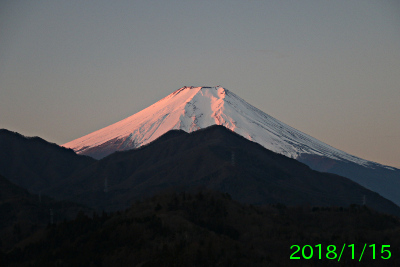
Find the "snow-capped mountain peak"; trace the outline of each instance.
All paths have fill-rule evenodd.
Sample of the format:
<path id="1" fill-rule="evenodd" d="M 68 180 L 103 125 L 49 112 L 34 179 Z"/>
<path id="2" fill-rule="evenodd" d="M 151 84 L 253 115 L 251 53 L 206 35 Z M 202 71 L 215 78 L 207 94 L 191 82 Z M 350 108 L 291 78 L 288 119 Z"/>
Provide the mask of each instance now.
<path id="1" fill-rule="evenodd" d="M 191 87 L 184 86 L 145 109 L 129 117 L 109 126 L 67 143 L 62 146 L 71 148 L 80 154 L 84 154 L 99 158 L 107 155 L 115 151 L 133 149 L 149 143 L 172 129 L 179 129 L 189 132 L 195 131 L 215 124 L 224 126 L 252 141 L 256 142 L 273 151 L 295 159 L 302 154 L 311 154 L 323 156 L 338 160 L 348 160 L 368 167 L 369 162 L 336 149 L 279 121 L 251 105 L 235 94 L 221 86 L 211 87 Z"/>
<path id="2" fill-rule="evenodd" d="M 272 151 L 298 160 L 317 170 L 338 174 L 346 177 L 376 192 L 400 205 L 400 199 L 397 192 L 400 187 L 400 170 L 362 159 L 334 148 L 281 122 L 248 103 L 234 93 L 219 86 L 213 87 L 191 87 L 180 88 L 147 108 L 125 119 L 63 145 L 64 147 L 71 148 L 78 153 L 91 156 L 98 159 L 102 158 L 116 151 L 133 149 L 148 144 L 172 129 L 178 129 L 191 132 L 214 125 L 221 125 L 250 140 L 255 142 Z"/>

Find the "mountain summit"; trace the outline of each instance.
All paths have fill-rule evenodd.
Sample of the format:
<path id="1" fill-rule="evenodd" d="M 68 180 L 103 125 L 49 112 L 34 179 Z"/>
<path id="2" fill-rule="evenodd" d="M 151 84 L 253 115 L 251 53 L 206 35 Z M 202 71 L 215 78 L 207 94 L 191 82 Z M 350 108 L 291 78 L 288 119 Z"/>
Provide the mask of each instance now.
<path id="1" fill-rule="evenodd" d="M 221 125 L 250 140 L 255 142 L 272 151 L 298 160 L 306 164 L 315 170 L 337 174 L 346 177 L 367 188 L 372 190 L 393 201 L 400 206 L 400 170 L 362 159 L 339 150 L 332 147 L 279 121 L 251 105 L 235 94 L 221 87 L 184 87 L 179 89 L 147 108 L 121 121 L 63 145 L 81 154 L 88 155 L 99 159 L 116 151 L 136 148 L 149 143 L 172 129 L 178 129 L 190 132 L 213 125 Z"/>
<path id="2" fill-rule="evenodd" d="M 145 109 L 127 118 L 109 126 L 77 139 L 63 145 L 64 147 L 71 148 L 79 154 L 88 155 L 98 159 L 117 151 L 133 149 L 153 141 L 170 130 L 178 129 L 190 132 L 205 128 L 214 125 L 222 125 L 250 140 L 258 143 L 268 149 L 292 158 L 297 158 L 303 154 L 319 155 L 337 160 L 345 160 L 365 166 L 372 165 L 367 161 L 356 157 L 334 148 L 279 121 L 251 105 L 235 94 L 219 86 L 215 87 L 185 87 L 179 89 Z"/>

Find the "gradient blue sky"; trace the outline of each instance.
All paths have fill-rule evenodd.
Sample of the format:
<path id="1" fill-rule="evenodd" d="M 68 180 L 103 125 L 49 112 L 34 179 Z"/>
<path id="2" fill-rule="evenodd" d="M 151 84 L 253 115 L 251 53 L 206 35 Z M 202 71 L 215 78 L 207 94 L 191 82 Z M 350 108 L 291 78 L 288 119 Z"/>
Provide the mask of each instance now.
<path id="1" fill-rule="evenodd" d="M 51 142 L 62 144 L 109 125 L 137 112 L 183 86 L 221 85 L 270 115 L 324 142 L 354 155 L 388 165 L 400 167 L 400 1 L 379 0 L 341 1 L 255 1 L 218 1 L 72 1 L 4 1 L 0 2 L 0 127 L 19 132 L 28 136 L 37 135 Z"/>

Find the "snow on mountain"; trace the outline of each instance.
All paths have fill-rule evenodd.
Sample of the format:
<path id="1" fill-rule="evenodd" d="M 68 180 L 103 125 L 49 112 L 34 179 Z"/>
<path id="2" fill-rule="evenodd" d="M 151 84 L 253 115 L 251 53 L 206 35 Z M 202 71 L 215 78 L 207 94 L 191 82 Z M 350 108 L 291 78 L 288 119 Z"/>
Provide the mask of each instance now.
<path id="1" fill-rule="evenodd" d="M 179 129 L 190 132 L 216 124 L 224 126 L 252 141 L 257 142 L 268 149 L 295 159 L 303 153 L 323 156 L 338 160 L 347 160 L 368 167 L 372 167 L 377 164 L 351 155 L 330 146 L 279 121 L 251 105 L 235 94 L 221 87 L 184 87 L 179 89 L 145 109 L 123 120 L 65 144 L 63 146 L 72 149 L 78 153 L 99 157 L 96 153 L 96 146 L 107 150 L 107 154 L 117 151 L 137 148 L 150 142 L 172 129 Z"/>

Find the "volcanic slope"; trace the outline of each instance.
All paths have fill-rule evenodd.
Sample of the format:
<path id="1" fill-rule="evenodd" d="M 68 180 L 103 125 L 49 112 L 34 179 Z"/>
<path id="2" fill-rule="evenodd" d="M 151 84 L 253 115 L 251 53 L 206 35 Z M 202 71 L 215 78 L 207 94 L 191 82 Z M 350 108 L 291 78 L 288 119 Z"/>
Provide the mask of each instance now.
<path id="1" fill-rule="evenodd" d="M 268 149 L 275 152 L 295 159 L 302 154 L 322 155 L 334 159 L 343 159 L 366 166 L 372 163 L 348 154 L 321 142 L 279 121 L 251 105 L 235 94 L 221 87 L 183 87 L 145 109 L 121 121 L 65 144 L 63 146 L 72 149 L 79 154 L 88 155 L 98 159 L 117 151 L 133 149 L 149 143 L 172 129 L 178 129 L 190 132 L 205 128 L 212 125 L 221 125 L 252 141 L 256 142 Z"/>
<path id="2" fill-rule="evenodd" d="M 365 187 L 376 192 L 400 205 L 400 170 L 392 167 L 386 166 L 354 156 L 334 148 L 283 123 L 251 105 L 231 91 L 218 86 L 216 87 L 185 87 L 181 88 L 145 109 L 121 121 L 77 139 L 63 145 L 67 148 L 71 148 L 78 153 L 100 159 L 116 151 L 121 151 L 136 148 L 149 143 L 172 129 L 178 129 L 187 132 L 192 132 L 213 125 L 221 125 L 252 141 L 256 142 L 268 149 L 275 152 L 301 161 L 316 170 L 333 173 L 347 177 Z"/>

